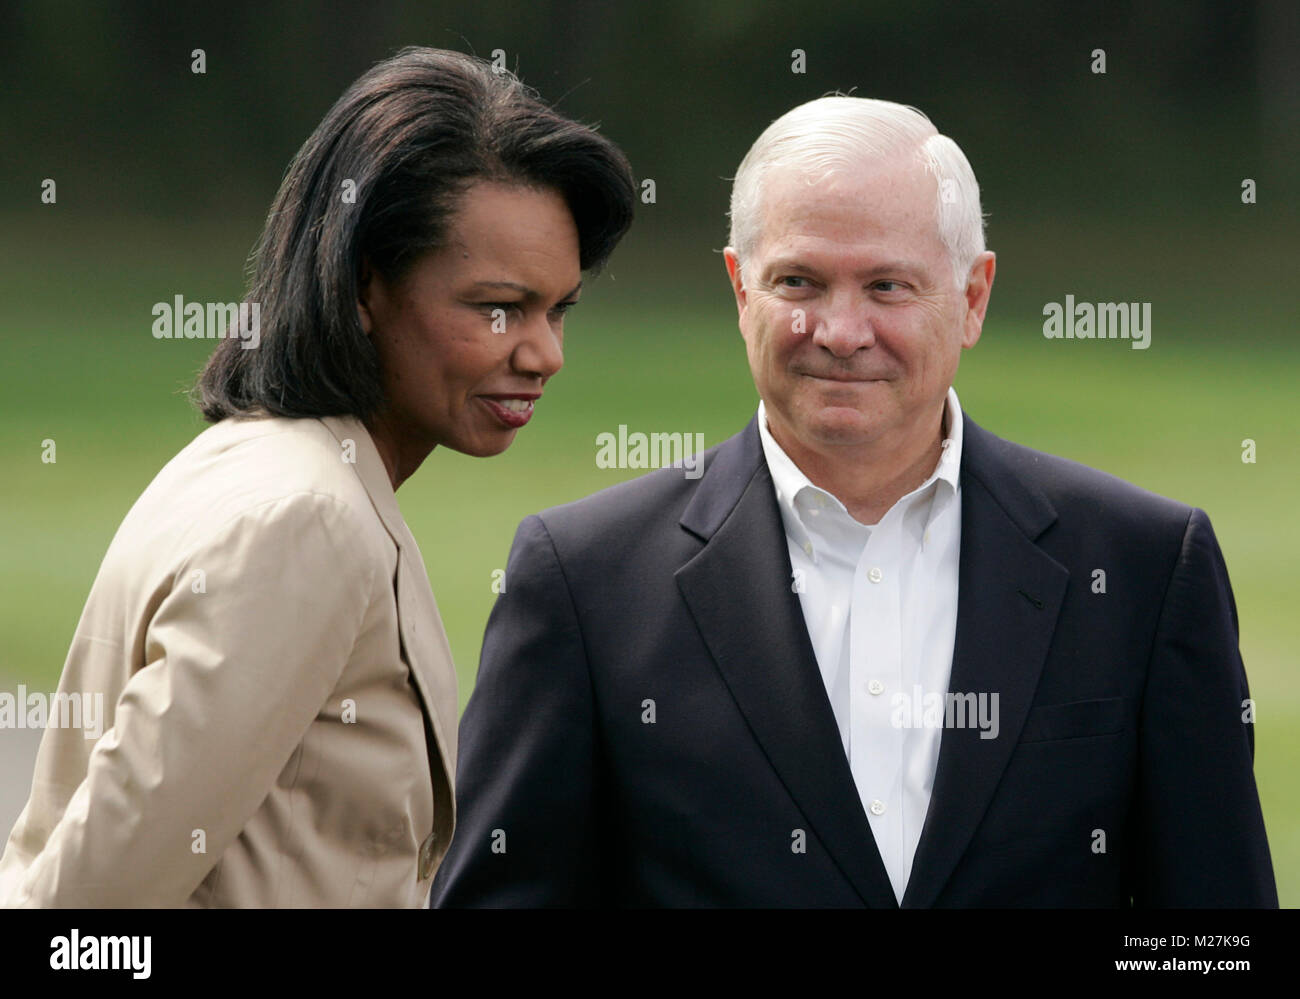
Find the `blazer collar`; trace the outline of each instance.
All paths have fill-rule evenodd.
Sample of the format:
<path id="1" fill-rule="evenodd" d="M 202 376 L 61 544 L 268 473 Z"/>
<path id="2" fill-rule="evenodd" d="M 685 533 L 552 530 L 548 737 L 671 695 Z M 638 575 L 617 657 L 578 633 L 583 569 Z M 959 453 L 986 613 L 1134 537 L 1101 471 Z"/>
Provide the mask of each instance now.
<path id="1" fill-rule="evenodd" d="M 819 840 L 867 906 L 891 908 L 898 905 L 862 808 L 791 581 L 792 571 L 772 482 L 763 456 L 755 417 L 742 433 L 718 446 L 679 522 L 706 544 L 675 575 L 678 586 L 723 679 L 765 753 L 805 819 L 810 837 Z"/>
<path id="2" fill-rule="evenodd" d="M 354 468 L 386 530 L 398 548 L 397 594 L 398 622 L 401 643 L 432 734 L 430 746 L 430 769 L 435 775 L 441 770 L 442 778 L 434 780 L 435 807 L 434 860 L 439 861 L 448 848 L 454 825 L 455 803 L 452 795 L 458 746 L 456 677 L 450 647 L 417 542 L 407 527 L 395 497 L 388 472 L 367 428 L 355 417 L 332 416 L 319 418 L 343 447 L 353 442 Z"/>
<path id="3" fill-rule="evenodd" d="M 1037 483 L 1034 454 L 1009 443 L 966 420 L 966 448 L 962 464 L 962 524 L 957 625 L 949 690 L 953 692 L 998 695 L 999 736 L 984 740 L 976 727 L 944 729 L 932 794 L 902 905 L 906 908 L 933 906 L 959 863 L 989 807 L 1023 729 L 1056 626 L 1070 573 L 1035 542 L 1058 518 L 1054 507 Z"/>
<path id="4" fill-rule="evenodd" d="M 966 479 L 977 479 L 989 497 L 999 505 L 1007 518 L 1030 540 L 1036 540 L 1057 518 L 1056 509 L 1036 482 L 1032 453 L 997 436 L 977 425 L 963 410 L 964 439 L 961 472 Z"/>
<path id="5" fill-rule="evenodd" d="M 761 466 L 766 470 L 755 414 L 742 432 L 718 445 L 706 461 L 705 473 L 680 519 L 681 525 L 702 540 L 708 541 L 730 514 Z"/>
<path id="6" fill-rule="evenodd" d="M 327 416 L 319 418 L 344 448 L 351 440 L 355 459 L 353 466 L 384 526 L 399 548 L 404 546 L 405 524 L 387 470 L 368 430 L 360 420 L 352 416 Z"/>
<path id="7" fill-rule="evenodd" d="M 677 584 L 727 685 L 755 735 L 816 836 L 868 906 L 892 908 L 898 905 L 863 811 L 795 593 L 784 532 L 755 417 L 742 432 L 717 447 L 679 523 L 705 544 L 676 574 Z M 982 429 L 963 412 L 962 517 L 958 619 L 950 691 L 999 693 L 999 738 L 981 741 L 977 728 L 944 731 L 933 794 L 902 905 L 909 908 L 933 905 L 983 818 L 1023 727 L 1063 599 L 1068 572 L 1034 543 L 1057 517 L 1051 502 L 1035 484 L 1024 452 Z"/>

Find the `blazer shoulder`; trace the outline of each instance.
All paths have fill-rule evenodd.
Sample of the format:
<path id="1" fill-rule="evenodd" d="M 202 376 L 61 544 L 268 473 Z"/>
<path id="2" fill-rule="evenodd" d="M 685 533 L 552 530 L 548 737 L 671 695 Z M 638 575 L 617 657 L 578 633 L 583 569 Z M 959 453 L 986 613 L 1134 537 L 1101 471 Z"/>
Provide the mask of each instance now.
<path id="1" fill-rule="evenodd" d="M 1077 461 L 1010 441 L 976 427 L 970 443 L 975 445 L 973 451 L 967 448 L 962 471 L 979 481 L 996 496 L 1005 491 L 1008 480 L 1022 483 L 1038 491 L 1055 509 L 1061 518 L 1089 518 L 1094 522 L 1104 522 L 1109 529 L 1130 528 L 1147 534 L 1154 528 L 1183 531 L 1195 510 L 1191 505 L 1153 492 L 1112 474 Z"/>
<path id="2" fill-rule="evenodd" d="M 546 509 L 536 514 L 554 540 L 605 547 L 634 535 L 642 542 L 656 531 L 675 530 L 684 511 L 700 489 L 717 487 L 710 479 L 720 456 L 735 449 L 743 432 L 704 451 L 695 470 L 679 467 L 664 467 L 607 487 L 580 499 Z"/>
<path id="3" fill-rule="evenodd" d="M 334 435 L 317 419 L 268 417 L 260 419 L 228 419 L 210 427 L 200 434 L 168 464 L 167 468 L 188 475 L 201 474 L 206 468 L 220 463 L 221 481 L 232 495 L 243 492 L 268 498 L 291 491 L 315 491 L 345 496 L 360 486 Z"/>
<path id="4" fill-rule="evenodd" d="M 139 497 L 124 521 L 120 532 L 138 541 L 151 537 L 163 545 L 168 540 L 185 549 L 243 517 L 258 519 L 265 510 L 280 509 L 289 516 L 310 517 L 329 507 L 328 519 L 367 545 L 368 539 L 389 540 L 366 490 L 352 466 L 342 458 L 338 440 L 316 419 L 267 418 L 242 420 L 227 419 L 206 429 L 169 461 Z"/>

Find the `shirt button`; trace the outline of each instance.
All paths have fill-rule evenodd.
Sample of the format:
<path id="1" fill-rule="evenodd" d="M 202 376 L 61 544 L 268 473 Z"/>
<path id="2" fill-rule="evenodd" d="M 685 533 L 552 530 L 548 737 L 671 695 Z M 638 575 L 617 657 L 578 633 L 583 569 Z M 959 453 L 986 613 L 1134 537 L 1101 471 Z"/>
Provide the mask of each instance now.
<path id="1" fill-rule="evenodd" d="M 880 815 L 884 813 L 886 809 L 885 803 L 878 799 L 874 799 L 870 805 L 870 811 L 875 815 Z"/>
<path id="2" fill-rule="evenodd" d="M 869 692 L 873 695 L 878 695 L 882 693 L 884 689 L 884 685 L 879 679 L 872 679 L 867 686 Z"/>
<path id="3" fill-rule="evenodd" d="M 882 581 L 883 577 L 882 571 L 877 567 L 872 567 L 867 574 L 869 580 L 873 583 L 878 583 Z"/>
<path id="4" fill-rule="evenodd" d="M 422 843 L 420 847 L 418 865 L 418 879 L 422 881 L 426 880 L 433 874 L 434 856 L 434 850 L 436 839 L 436 834 L 431 832 Z"/>

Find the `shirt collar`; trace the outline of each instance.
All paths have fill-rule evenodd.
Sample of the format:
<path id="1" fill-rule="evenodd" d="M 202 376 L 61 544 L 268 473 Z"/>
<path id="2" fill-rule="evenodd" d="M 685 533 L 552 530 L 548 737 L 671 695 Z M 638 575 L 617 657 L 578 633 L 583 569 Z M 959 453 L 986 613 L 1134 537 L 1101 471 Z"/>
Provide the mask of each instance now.
<path id="1" fill-rule="evenodd" d="M 847 510 L 837 497 L 813 484 L 775 440 L 768 429 L 764 402 L 760 399 L 758 410 L 758 425 L 761 443 L 772 480 L 777 501 L 787 533 L 807 554 L 816 558 L 813 540 L 796 502 L 805 490 L 820 498 L 823 504 L 837 508 L 847 516 Z M 950 386 L 945 401 L 945 424 L 947 429 L 942 453 L 934 469 L 924 483 L 902 500 L 920 495 L 935 486 L 925 521 L 927 525 L 954 500 L 958 489 L 963 437 L 963 417 L 956 390 Z"/>

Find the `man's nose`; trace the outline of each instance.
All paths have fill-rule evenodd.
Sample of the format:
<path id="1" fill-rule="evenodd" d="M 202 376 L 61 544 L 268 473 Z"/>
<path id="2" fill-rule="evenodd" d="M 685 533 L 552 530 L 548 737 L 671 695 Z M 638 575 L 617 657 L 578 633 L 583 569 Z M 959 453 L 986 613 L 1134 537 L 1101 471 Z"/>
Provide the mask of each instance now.
<path id="1" fill-rule="evenodd" d="M 847 358 L 860 349 L 874 345 L 875 337 L 871 313 L 866 303 L 848 296 L 838 296 L 825 303 L 813 319 L 813 342 L 829 351 L 838 358 Z"/>

